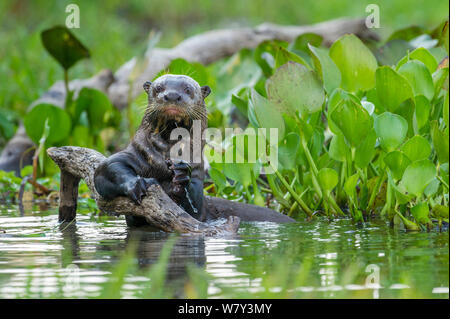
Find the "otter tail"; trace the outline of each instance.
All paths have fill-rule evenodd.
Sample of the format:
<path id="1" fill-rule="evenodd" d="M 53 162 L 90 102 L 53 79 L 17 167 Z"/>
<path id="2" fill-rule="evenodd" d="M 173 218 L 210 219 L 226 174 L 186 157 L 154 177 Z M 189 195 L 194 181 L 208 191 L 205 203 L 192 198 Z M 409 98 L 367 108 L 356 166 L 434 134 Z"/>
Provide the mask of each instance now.
<path id="1" fill-rule="evenodd" d="M 277 212 L 268 208 L 233 201 L 216 197 L 205 196 L 205 201 L 207 213 L 207 218 L 227 218 L 230 216 L 238 216 L 243 221 L 258 221 L 282 223 L 286 223 L 295 222 L 295 220 L 283 214 Z"/>

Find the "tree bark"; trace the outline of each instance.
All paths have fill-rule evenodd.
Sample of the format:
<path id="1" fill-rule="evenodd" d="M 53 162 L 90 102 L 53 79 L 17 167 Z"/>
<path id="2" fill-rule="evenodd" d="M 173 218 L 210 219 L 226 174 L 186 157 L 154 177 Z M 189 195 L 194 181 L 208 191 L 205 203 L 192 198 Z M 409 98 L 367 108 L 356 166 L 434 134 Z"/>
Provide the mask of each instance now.
<path id="1" fill-rule="evenodd" d="M 64 170 L 61 170 L 60 185 L 60 192 L 59 215 L 59 221 L 62 222 L 66 221 L 70 221 L 76 218 L 77 203 L 78 195 L 78 188 L 80 177 L 74 175 Z"/>
<path id="2" fill-rule="evenodd" d="M 182 58 L 190 62 L 198 62 L 204 64 L 208 64 L 233 54 L 244 48 L 254 48 L 263 41 L 274 40 L 292 41 L 298 36 L 305 33 L 315 33 L 321 35 L 324 40 L 324 44 L 329 45 L 342 35 L 352 33 L 363 39 L 377 40 L 378 36 L 366 28 L 364 19 L 338 19 L 308 26 L 283 26 L 266 23 L 253 28 L 238 28 L 209 31 L 192 37 L 185 40 L 173 48 L 168 49 L 160 48 L 149 49 L 146 53 L 143 71 L 131 82 L 132 74 L 136 72 L 137 64 L 137 59 L 133 58 L 117 70 L 115 74 L 108 70 L 103 70 L 93 77 L 88 79 L 79 79 L 70 81 L 69 86 L 70 90 L 75 90 L 75 97 L 84 86 L 98 89 L 107 94 L 114 105 L 119 109 L 125 108 L 130 100 L 134 99 L 142 91 L 142 85 L 145 81 L 150 80 L 159 72 L 167 67 L 173 59 Z M 0 156 L 0 169 L 10 171 L 14 170 L 18 175 L 21 168 L 18 163 L 30 164 L 32 152 L 26 152 L 34 143 L 27 137 L 22 124 L 16 134 L 5 147 Z M 30 109 L 40 103 L 50 103 L 62 107 L 65 100 L 65 93 L 63 81 L 58 81 L 42 97 L 30 105 Z"/>
<path id="3" fill-rule="evenodd" d="M 104 200 L 97 192 L 94 185 L 94 174 L 95 170 L 105 157 L 95 150 L 79 147 L 65 146 L 67 147 L 54 147 L 47 150 L 48 154 L 60 168 L 61 172 L 60 199 L 60 221 L 69 221 L 75 218 L 79 179 L 83 179 L 86 183 L 98 205 L 99 209 L 107 213 L 126 214 L 143 217 L 153 226 L 167 232 L 172 232 L 196 234 L 203 234 L 209 236 L 223 235 L 236 233 L 240 222 L 239 217 L 232 216 L 209 223 L 200 222 L 192 217 L 172 201 L 159 185 L 153 185 L 149 187 L 148 194 L 143 200 L 141 205 L 137 205 L 126 197 L 119 197 L 111 201 Z"/>

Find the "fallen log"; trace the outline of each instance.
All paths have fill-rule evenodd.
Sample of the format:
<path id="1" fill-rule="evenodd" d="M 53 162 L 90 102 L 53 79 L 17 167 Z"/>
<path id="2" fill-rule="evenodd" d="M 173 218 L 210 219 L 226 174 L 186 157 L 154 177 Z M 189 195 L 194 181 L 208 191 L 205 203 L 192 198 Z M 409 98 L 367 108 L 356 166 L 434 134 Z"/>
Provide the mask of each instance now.
<path id="1" fill-rule="evenodd" d="M 59 167 L 61 171 L 59 218 L 62 221 L 71 221 L 75 219 L 77 206 L 78 188 L 79 181 L 83 178 L 100 210 L 110 214 L 130 214 L 136 216 L 143 217 L 153 226 L 167 232 L 173 232 L 195 234 L 203 234 L 209 236 L 223 235 L 236 233 L 240 222 L 239 217 L 229 215 L 226 219 L 208 223 L 200 222 L 192 217 L 172 201 L 159 185 L 153 185 L 149 187 L 148 194 L 143 200 L 141 205 L 137 205 L 126 197 L 119 197 L 111 201 L 104 200 L 97 192 L 94 185 L 94 171 L 106 157 L 94 150 L 80 147 L 67 146 L 63 147 L 52 147 L 46 151 Z"/>
<path id="2" fill-rule="evenodd" d="M 325 45 L 329 45 L 342 35 L 352 33 L 365 40 L 377 40 L 378 36 L 366 27 L 364 19 L 338 19 L 307 26 L 283 26 L 266 23 L 253 28 L 238 28 L 209 31 L 192 37 L 185 40 L 173 48 L 169 49 L 159 48 L 150 48 L 145 55 L 145 66 L 140 74 L 131 81 L 131 75 L 136 72 L 136 58 L 133 58 L 118 69 L 114 74 L 108 70 L 103 70 L 93 77 L 88 79 L 79 79 L 70 81 L 69 89 L 75 91 L 75 96 L 84 87 L 96 88 L 107 94 L 111 101 L 118 109 L 122 109 L 142 91 L 142 83 L 153 78 L 159 72 L 167 67 L 173 59 L 182 58 L 190 62 L 198 62 L 204 64 L 208 64 L 233 54 L 244 48 L 254 48 L 263 41 L 274 40 L 292 41 L 298 36 L 305 33 L 316 33 L 323 37 Z M 34 144 L 26 135 L 25 130 L 21 124 L 14 137 L 7 144 L 0 155 L 0 169 L 8 171 L 14 171 L 18 174 L 23 166 L 31 163 L 32 152 L 26 152 Z M 40 103 L 50 103 L 62 107 L 65 100 L 65 93 L 63 81 L 58 81 L 41 98 L 30 105 L 29 109 Z"/>

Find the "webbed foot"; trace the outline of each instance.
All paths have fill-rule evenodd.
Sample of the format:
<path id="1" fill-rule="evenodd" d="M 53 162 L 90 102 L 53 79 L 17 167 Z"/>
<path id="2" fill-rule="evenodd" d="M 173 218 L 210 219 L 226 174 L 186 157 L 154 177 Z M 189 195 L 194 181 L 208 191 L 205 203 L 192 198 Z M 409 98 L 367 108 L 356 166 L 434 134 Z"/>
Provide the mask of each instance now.
<path id="1" fill-rule="evenodd" d="M 189 184 L 191 179 L 191 172 L 192 170 L 190 164 L 185 161 L 181 160 L 175 161 L 168 159 L 166 163 L 169 169 L 173 172 L 172 185 L 173 185 L 169 195 L 171 198 L 175 199 L 186 198 L 186 188 Z"/>

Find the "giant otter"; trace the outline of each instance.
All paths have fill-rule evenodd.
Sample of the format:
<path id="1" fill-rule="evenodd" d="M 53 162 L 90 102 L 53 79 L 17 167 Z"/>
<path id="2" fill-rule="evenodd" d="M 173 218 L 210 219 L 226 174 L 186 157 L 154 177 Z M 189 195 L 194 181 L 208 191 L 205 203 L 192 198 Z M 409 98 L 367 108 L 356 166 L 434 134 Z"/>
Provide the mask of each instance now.
<path id="1" fill-rule="evenodd" d="M 96 169 L 94 177 L 95 187 L 98 193 L 106 199 L 112 199 L 118 196 L 126 196 L 139 205 L 149 186 L 158 182 L 164 190 L 178 205 L 195 218 L 203 221 L 209 218 L 225 217 L 229 215 L 237 215 L 246 220 L 266 220 L 282 222 L 294 221 L 286 216 L 265 208 L 238 203 L 224 204 L 223 200 L 209 198 L 206 202 L 203 193 L 204 168 L 202 155 L 197 163 L 170 159 L 171 148 L 179 141 L 170 139 L 171 131 L 176 128 L 184 128 L 189 131 L 191 144 L 190 151 L 194 151 L 192 133 L 194 120 L 201 125 L 201 133 L 207 126 L 207 113 L 204 100 L 211 92 L 208 86 L 200 86 L 197 82 L 188 76 L 167 74 L 156 79 L 153 83 L 145 82 L 144 89 L 148 95 L 148 105 L 140 126 L 130 144 L 122 151 L 115 154 L 108 158 Z M 148 224 L 143 218 L 126 215 L 127 226 L 139 226 Z M 202 152 L 205 141 L 200 140 Z"/>

